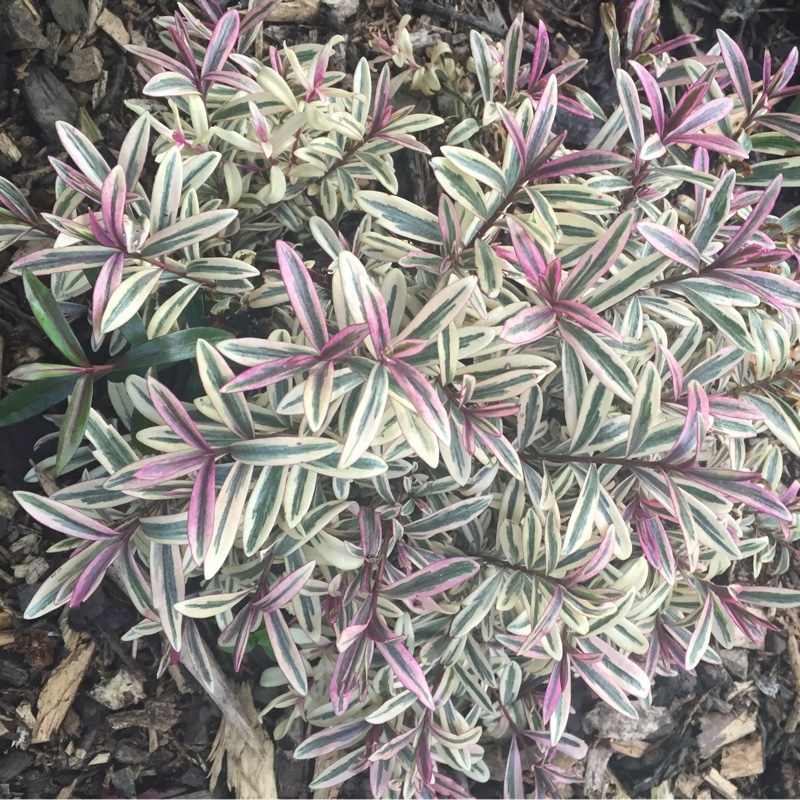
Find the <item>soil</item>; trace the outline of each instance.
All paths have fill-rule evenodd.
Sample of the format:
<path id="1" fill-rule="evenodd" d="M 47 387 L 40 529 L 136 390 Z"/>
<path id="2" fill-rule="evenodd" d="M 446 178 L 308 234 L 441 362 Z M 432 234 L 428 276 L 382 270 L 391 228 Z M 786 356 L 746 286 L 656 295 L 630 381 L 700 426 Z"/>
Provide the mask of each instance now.
<path id="1" fill-rule="evenodd" d="M 210 750 L 221 715 L 191 677 L 176 666 L 158 678 L 159 645 L 144 639 L 135 655 L 119 638 L 137 618 L 126 598 L 108 581 L 80 608 L 34 622 L 23 621 L 22 612 L 47 570 L 44 553 L 59 539 L 18 512 L 9 491 L 23 488 L 37 441 L 37 461 L 54 449 L 52 423 L 41 417 L 0 431 L 0 798 L 23 797 L 229 797 L 224 770 L 216 786 L 209 786 Z M 723 667 L 700 666 L 695 674 L 658 678 L 652 708 L 638 725 L 615 719 L 589 695 L 576 694 L 572 725 L 590 744 L 585 786 L 574 785 L 565 796 L 657 797 L 674 796 L 800 797 L 798 718 L 800 686 L 800 619 L 793 613 L 778 617 L 782 632 L 769 636 L 764 653 L 741 647 L 726 655 Z M 167 0 L 109 0 L 103 26 L 97 26 L 100 3 L 90 3 L 88 16 L 81 0 L 0 0 L 0 109 L 0 173 L 22 188 L 35 208 L 52 207 L 53 175 L 45 159 L 61 150 L 53 140 L 52 113 L 71 115 L 102 149 L 116 150 L 133 117 L 122 102 L 139 95 L 143 83 L 119 43 L 155 41 L 154 17 L 173 10 Z M 415 18 L 412 28 L 464 48 L 473 25 L 500 36 L 519 10 L 533 26 L 542 18 L 550 30 L 556 62 L 577 55 L 590 61 L 583 85 L 602 103 L 614 99 L 596 0 L 464 0 L 456 6 L 452 0 L 362 0 L 358 21 L 338 19 L 334 11 L 294 0 L 303 21 L 287 18 L 265 30 L 270 41 L 322 40 L 337 32 L 346 38 L 340 55 L 349 69 L 367 51 L 370 34 L 389 29 L 406 12 Z M 767 49 L 780 60 L 800 41 L 800 20 L 793 0 L 660 0 L 665 37 L 698 32 L 706 44 L 719 26 L 736 38 L 755 67 Z M 29 313 L 19 282 L 0 279 L 0 354 L 3 376 L 21 363 L 56 356 Z M 90 653 L 63 722 L 46 741 L 34 742 L 44 687 L 75 662 L 77 652 Z M 308 796 L 309 764 L 292 760 L 290 749 L 303 731 L 293 731 L 276 746 L 276 775 L 280 797 Z M 255 684 L 263 664 L 254 652 L 238 678 Z M 733 766 L 759 760 L 764 766 L 749 777 L 726 779 Z M 570 144 L 580 147 L 593 135 L 570 119 Z M 478 797 L 501 797 L 499 782 L 473 788 Z M 115 695 L 103 690 L 120 673 L 131 682 Z M 341 797 L 365 796 L 362 783 L 342 786 Z M 624 15 L 629 0 L 618 0 L 618 16 Z M 10 255 L 0 252 L 0 272 Z M 748 733 L 730 741 L 731 730 Z M 256 705 L 266 700 L 256 688 Z"/>

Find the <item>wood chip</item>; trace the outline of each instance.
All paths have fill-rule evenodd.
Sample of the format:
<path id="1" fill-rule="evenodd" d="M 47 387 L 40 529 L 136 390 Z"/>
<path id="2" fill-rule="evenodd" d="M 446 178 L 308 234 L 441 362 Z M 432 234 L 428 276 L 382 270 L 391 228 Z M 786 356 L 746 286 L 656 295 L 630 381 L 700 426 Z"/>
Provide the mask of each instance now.
<path id="1" fill-rule="evenodd" d="M 47 47 L 48 43 L 41 30 L 41 17 L 34 13 L 34 9 L 22 0 L 13 0 L 11 2 L 0 4 L 0 23 L 3 29 L 4 50 L 31 49 L 41 50 Z"/>
<path id="2" fill-rule="evenodd" d="M 720 772 L 727 779 L 754 776 L 762 774 L 764 770 L 764 757 L 762 740 L 759 735 L 755 735 L 726 746 L 722 752 Z"/>
<path id="3" fill-rule="evenodd" d="M 95 766 L 104 764 L 110 762 L 111 754 L 107 752 L 104 752 L 97 755 L 89 762 L 87 766 Z"/>
<path id="4" fill-rule="evenodd" d="M 267 24 L 277 24 L 291 22 L 308 22 L 316 18 L 319 12 L 320 0 L 283 0 L 270 15 L 267 20 Z"/>
<path id="5" fill-rule="evenodd" d="M 131 43 L 130 36 L 121 19 L 107 9 L 103 9 L 97 19 L 97 26 L 120 46 L 124 46 Z"/>
<path id="6" fill-rule="evenodd" d="M 123 667 L 108 679 L 104 680 L 88 693 L 91 697 L 111 710 L 116 711 L 144 700 L 146 696 L 143 678 L 139 675 Z"/>
<path id="7" fill-rule="evenodd" d="M 22 157 L 21 151 L 10 137 L 0 130 L 0 153 L 1 153 L 14 163 L 18 162 Z"/>
<path id="8" fill-rule="evenodd" d="M 587 797 L 602 797 L 604 784 L 606 783 L 606 770 L 612 753 L 612 749 L 602 744 L 592 744 L 589 749 L 585 760 L 584 787 Z"/>
<path id="9" fill-rule="evenodd" d="M 38 712 L 31 741 L 35 744 L 47 742 L 62 723 L 76 696 L 81 682 L 91 663 L 95 650 L 94 642 L 87 636 L 81 634 L 65 642 L 70 650 L 69 656 L 53 671 L 39 696 L 38 703 Z"/>
<path id="10" fill-rule="evenodd" d="M 112 729 L 117 730 L 132 727 L 142 727 L 154 732 L 167 732 L 175 726 L 181 717 L 181 713 L 171 701 L 149 700 L 145 702 L 145 708 L 108 715 L 106 720 Z"/>
<path id="11" fill-rule="evenodd" d="M 258 742 L 255 748 L 239 735 L 237 727 L 225 716 L 212 746 L 211 756 L 210 786 L 214 787 L 221 774 L 223 763 L 227 762 L 227 778 L 228 788 L 234 791 L 237 798 L 278 798 L 275 774 L 275 758 L 273 742 L 269 739 L 259 721 L 257 712 L 254 705 L 250 688 L 246 683 L 235 688 L 234 693 L 237 703 L 250 722 L 252 735 Z"/>
<path id="12" fill-rule="evenodd" d="M 697 736 L 700 758 L 707 758 L 713 755 L 721 748 L 755 732 L 756 728 L 756 714 L 740 717 L 733 714 L 710 713 L 701 718 L 701 733 Z"/>
<path id="13" fill-rule="evenodd" d="M 655 734 L 664 735 L 674 724 L 672 715 L 667 708 L 659 706 L 653 706 L 640 710 L 638 718 L 634 720 L 615 711 L 601 706 L 598 706 L 583 717 L 583 723 L 584 730 L 595 734 L 600 738 L 626 741 L 643 740 Z"/>
<path id="14" fill-rule="evenodd" d="M 15 708 L 16 717 L 28 727 L 32 729 L 36 723 L 31 704 L 27 700 L 22 702 Z"/>
<path id="15" fill-rule="evenodd" d="M 78 108 L 77 103 L 60 80 L 46 67 L 34 63 L 29 66 L 27 76 L 22 83 L 22 95 L 29 112 L 49 143 L 54 144 L 60 143 L 56 131 L 56 122 L 63 121 L 74 124 L 77 118 Z"/>
<path id="16" fill-rule="evenodd" d="M 87 20 L 87 14 L 86 9 L 81 0 L 46 0 L 53 16 L 61 29 L 68 33 L 76 33 L 80 31 L 85 27 Z"/>
<path id="17" fill-rule="evenodd" d="M 794 678 L 794 685 L 795 695 L 794 704 L 786 722 L 786 733 L 794 733 L 800 723 L 800 649 L 797 645 L 797 639 L 793 633 L 789 632 L 789 636 L 786 640 L 786 652 L 789 657 L 789 663 L 792 668 L 792 674 Z"/>
<path id="18" fill-rule="evenodd" d="M 681 773 L 675 780 L 673 789 L 678 797 L 689 798 L 695 797 L 696 790 L 703 780 L 702 776 L 696 775 L 691 776 Z"/>
<path id="19" fill-rule="evenodd" d="M 92 45 L 81 49 L 75 50 L 67 55 L 62 60 L 62 67 L 68 71 L 67 79 L 75 83 L 96 82 L 102 74 L 104 62 L 100 50 Z"/>
<path id="20" fill-rule="evenodd" d="M 77 785 L 79 779 L 76 778 L 66 787 L 60 790 L 57 796 L 58 800 L 69 800 L 72 796 L 72 794 Z"/>
<path id="21" fill-rule="evenodd" d="M 640 758 L 652 747 L 651 743 L 641 740 L 632 740 L 628 741 L 622 740 L 612 739 L 609 743 L 612 750 L 617 753 L 633 758 Z"/>
<path id="22" fill-rule="evenodd" d="M 705 781 L 717 792 L 728 800 L 733 800 L 740 797 L 738 788 L 732 783 L 722 776 L 719 771 L 715 769 L 710 769 L 704 776 Z"/>

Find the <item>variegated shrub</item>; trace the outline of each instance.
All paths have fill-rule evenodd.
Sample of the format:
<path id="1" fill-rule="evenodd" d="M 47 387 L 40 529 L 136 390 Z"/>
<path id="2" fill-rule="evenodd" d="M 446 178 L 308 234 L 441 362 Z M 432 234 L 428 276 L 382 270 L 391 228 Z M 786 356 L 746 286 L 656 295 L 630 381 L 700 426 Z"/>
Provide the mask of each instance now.
<path id="1" fill-rule="evenodd" d="M 784 452 L 800 456 L 797 396 L 800 290 L 796 277 L 800 207 L 776 216 L 781 186 L 800 186 L 800 118 L 786 111 L 798 51 L 754 81 L 741 51 L 724 32 L 708 55 L 676 58 L 681 41 L 661 42 L 651 0 L 638 0 L 622 33 L 603 7 L 620 104 L 606 111 L 570 82 L 584 64 L 548 65 L 548 33 L 540 26 L 532 60 L 523 55 L 523 24 L 517 20 L 502 44 L 472 33 L 470 61 L 461 66 L 443 45 L 428 63 L 414 53 L 404 23 L 395 41 L 377 40 L 378 62 L 392 60 L 400 74 L 361 61 L 351 79 L 328 69 L 334 45 L 262 46 L 261 23 L 271 6 L 225 11 L 209 0 L 201 20 L 184 8 L 162 23 L 162 51 L 136 48 L 149 97 L 112 165 L 77 130 L 62 124 L 60 137 L 73 165 L 53 159 L 58 200 L 51 214 L 35 212 L 15 186 L 0 180 L 3 242 L 25 248 L 15 262 L 35 314 L 68 364 L 27 364 L 9 377 L 28 384 L 0 402 L 5 425 L 71 398 L 60 423 L 58 455 L 40 465 L 76 479 L 48 498 L 23 491 L 17 498 L 35 520 L 68 536 L 55 550 L 71 554 L 42 585 L 25 613 L 29 619 L 87 598 L 110 569 L 144 618 L 125 638 L 163 634 L 164 660 L 181 659 L 208 674 L 210 631 L 239 667 L 253 638 L 268 642 L 275 661 L 261 682 L 276 689 L 280 737 L 298 717 L 310 725 L 296 758 L 337 755 L 312 785 L 325 788 L 362 773 L 375 797 L 466 797 L 471 783 L 501 777 L 508 797 L 555 795 L 557 783 L 571 780 L 559 757 L 581 758 L 586 746 L 568 731 L 572 681 L 581 678 L 602 701 L 629 717 L 648 702 L 653 677 L 717 660 L 738 632 L 761 644 L 774 608 L 800 603 L 800 592 L 777 585 L 800 531 L 798 484 L 785 480 Z M 393 155 L 404 148 L 430 156 L 431 179 L 441 189 L 437 208 L 422 208 L 399 196 Z M 395 90 L 404 83 L 429 95 L 458 94 L 458 118 L 443 119 L 393 102 Z M 557 107 L 603 123 L 590 147 L 571 152 L 555 122 Z M 89 315 L 91 360 L 63 313 Z M 179 386 L 166 368 L 181 359 L 196 365 L 197 381 Z M 104 419 L 91 405 L 96 382 L 110 398 L 115 417 Z M 226 322 L 249 319 L 263 336 L 233 336 Z M 447 143 L 430 154 L 426 131 L 445 122 Z M 499 748 L 507 765 L 498 777 L 486 763 Z"/>

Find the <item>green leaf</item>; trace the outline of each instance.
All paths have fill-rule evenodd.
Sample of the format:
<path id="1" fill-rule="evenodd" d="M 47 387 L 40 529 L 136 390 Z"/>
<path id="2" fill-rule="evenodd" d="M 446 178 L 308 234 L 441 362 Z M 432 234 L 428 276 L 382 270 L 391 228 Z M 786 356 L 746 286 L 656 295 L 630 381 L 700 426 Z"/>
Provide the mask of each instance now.
<path id="1" fill-rule="evenodd" d="M 66 398 L 72 393 L 79 375 L 75 374 L 62 377 L 46 378 L 17 389 L 10 394 L 0 400 L 0 427 L 15 424 L 31 417 L 37 416 Z"/>
<path id="2" fill-rule="evenodd" d="M 735 309 L 720 305 L 709 300 L 706 296 L 690 286 L 682 286 L 682 291 L 695 307 L 700 312 L 714 324 L 734 345 L 748 353 L 755 353 L 756 349 L 743 318 Z"/>
<path id="3" fill-rule="evenodd" d="M 405 199 L 374 191 L 361 191 L 356 194 L 356 200 L 363 211 L 374 217 L 382 227 L 400 236 L 407 237 L 413 240 L 436 244 L 441 244 L 441 234 L 436 216 L 429 211 L 418 206 Z"/>
<path id="4" fill-rule="evenodd" d="M 360 399 L 352 418 L 349 422 L 349 428 L 339 461 L 339 467 L 344 468 L 349 467 L 368 450 L 381 426 L 388 396 L 389 380 L 388 370 L 384 364 L 379 363 L 374 366 L 367 381 L 363 386 Z"/>
<path id="5" fill-rule="evenodd" d="M 465 599 L 462 610 L 453 618 L 450 627 L 450 637 L 455 638 L 465 635 L 479 624 L 494 607 L 496 599 L 505 581 L 504 571 L 498 570 L 485 581 Z"/>
<path id="6" fill-rule="evenodd" d="M 779 587 L 747 587 L 733 583 L 730 587 L 738 599 L 747 604 L 775 608 L 792 608 L 800 606 L 800 591 Z"/>
<path id="7" fill-rule="evenodd" d="M 490 72 L 491 66 L 493 62 L 488 44 L 480 32 L 474 29 L 470 33 L 470 45 L 480 88 L 484 102 L 489 103 L 492 99 L 494 91 L 494 86 Z"/>
<path id="8" fill-rule="evenodd" d="M 476 239 L 475 244 L 475 260 L 479 285 L 484 294 L 491 298 L 496 298 L 502 288 L 503 278 L 502 262 L 493 249 L 481 239 Z"/>
<path id="9" fill-rule="evenodd" d="M 101 329 L 102 334 L 110 333 L 123 325 L 137 313 L 145 302 L 153 293 L 160 280 L 162 273 L 161 268 L 151 268 L 138 271 L 124 280 L 111 296 L 108 301 L 102 318 Z"/>
<path id="10" fill-rule="evenodd" d="M 56 475 L 61 475 L 65 470 L 84 437 L 90 412 L 93 393 L 93 379 L 91 375 L 85 374 L 79 377 L 72 392 L 64 418 L 62 422 L 58 442 L 56 466 Z"/>
<path id="11" fill-rule="evenodd" d="M 136 371 L 195 358 L 197 341 L 201 339 L 210 344 L 233 338 L 232 334 L 219 329 L 202 327 L 171 333 L 154 339 L 132 348 L 109 363 L 108 367 L 113 367 L 109 376 L 118 379 Z"/>
<path id="12" fill-rule="evenodd" d="M 452 167 L 444 158 L 433 158 L 431 162 L 437 181 L 451 198 L 481 220 L 486 220 L 489 215 L 483 194 L 477 181 L 472 177 Z"/>
<path id="13" fill-rule="evenodd" d="M 562 320 L 560 327 L 565 340 L 575 349 L 581 360 L 598 379 L 611 391 L 627 403 L 632 403 L 636 388 L 636 382 L 630 370 L 613 349 L 587 330 Z"/>
<path id="14" fill-rule="evenodd" d="M 181 615 L 175 606 L 185 598 L 185 582 L 181 550 L 178 545 L 166 545 L 150 542 L 150 566 L 153 597 L 153 603 L 170 644 L 178 652 L 181 648 Z"/>
<path id="15" fill-rule="evenodd" d="M 638 451 L 661 416 L 661 383 L 659 374 L 653 362 L 647 362 L 642 371 L 631 409 L 630 424 L 625 455 L 629 455 Z"/>
<path id="16" fill-rule="evenodd" d="M 234 373 L 214 347 L 201 338 L 197 342 L 196 351 L 197 363 L 201 381 L 212 405 L 224 424 L 234 433 L 244 439 L 248 439 L 254 436 L 253 420 L 243 393 L 222 394 L 220 388 L 234 378 Z"/>
<path id="17" fill-rule="evenodd" d="M 183 179 L 181 149 L 176 146 L 169 149 L 160 164 L 153 185 L 150 198 L 150 213 L 151 235 L 175 223 L 180 207 Z"/>
<path id="18" fill-rule="evenodd" d="M 182 615 L 194 618 L 208 618 L 232 609 L 240 599 L 250 594 L 250 588 L 232 592 L 217 592 L 198 595 L 176 603 L 175 607 Z"/>
<path id="19" fill-rule="evenodd" d="M 331 454 L 339 447 L 338 443 L 332 440 L 316 437 L 306 437 L 298 438 L 286 436 L 276 436 L 271 438 L 255 439 L 236 442 L 230 447 L 230 454 L 238 462 L 263 466 L 287 466 L 315 461 Z"/>
<path id="20" fill-rule="evenodd" d="M 793 157 L 771 159 L 751 164 L 749 173 L 745 176 L 741 174 L 737 179 L 737 184 L 749 187 L 767 187 L 778 175 L 782 176 L 782 188 L 795 188 L 800 186 L 800 156 L 791 156 Z"/>
<path id="21" fill-rule="evenodd" d="M 56 129 L 62 144 L 78 168 L 89 181 L 99 188 L 110 171 L 110 167 L 88 138 L 76 128 L 65 122 L 59 120 L 56 124 Z"/>
<path id="22" fill-rule="evenodd" d="M 507 190 L 505 176 L 502 170 L 485 156 L 473 150 L 461 147 L 443 146 L 441 152 L 457 169 L 490 187 L 504 194 Z"/>
<path id="23" fill-rule="evenodd" d="M 288 475 L 288 470 L 282 467 L 268 467 L 263 468 L 253 489 L 244 513 L 243 540 L 244 551 L 246 556 L 252 556 L 264 543 L 275 525 L 281 506 Z"/>
<path id="24" fill-rule="evenodd" d="M 594 520 L 599 499 L 599 480 L 596 466 L 592 464 L 588 471 L 575 507 L 570 516 L 561 551 L 562 556 L 570 555 L 578 549 L 590 536 L 594 526 Z"/>
<path id="25" fill-rule="evenodd" d="M 317 475 L 300 465 L 295 465 L 290 468 L 283 499 L 283 508 L 285 524 L 292 529 L 297 528 L 309 510 L 313 501 L 317 483 Z"/>
<path id="26" fill-rule="evenodd" d="M 217 497 L 215 507 L 214 531 L 207 541 L 207 548 L 203 562 L 205 580 L 211 579 L 225 564 L 232 548 L 241 523 L 253 470 L 253 466 L 237 462 L 229 472 Z"/>
<path id="27" fill-rule="evenodd" d="M 466 277 L 452 282 L 444 288 L 435 293 L 432 297 L 400 334 L 396 337 L 396 341 L 415 338 L 431 341 L 440 331 L 452 322 L 464 308 L 468 302 L 476 286 L 477 280 L 473 277 Z"/>
<path id="28" fill-rule="evenodd" d="M 178 222 L 160 231 L 146 240 L 142 253 L 145 257 L 152 258 L 176 251 L 207 239 L 227 227 L 237 216 L 238 211 L 231 209 L 222 209 L 211 211 L 205 211 Z"/>
<path id="29" fill-rule="evenodd" d="M 403 525 L 403 529 L 406 534 L 418 538 L 426 538 L 438 533 L 459 528 L 476 518 L 487 509 L 492 499 L 491 496 L 483 496 L 463 500 L 427 515 L 421 519 Z"/>
<path id="30" fill-rule="evenodd" d="M 299 694 L 304 695 L 308 693 L 308 682 L 305 669 L 305 664 L 281 612 L 276 610 L 264 614 L 265 626 L 279 666 L 290 684 Z"/>
<path id="31" fill-rule="evenodd" d="M 594 377 L 589 383 L 582 399 L 580 410 L 574 433 L 570 445 L 570 452 L 576 452 L 580 450 L 592 441 L 609 413 L 612 404 L 613 396 L 609 390 Z"/>
<path id="32" fill-rule="evenodd" d="M 706 597 L 701 613 L 691 637 L 686 651 L 685 666 L 687 670 L 694 669 L 702 658 L 709 646 L 714 615 L 713 614 L 714 607 L 712 596 L 709 592 Z"/>
<path id="33" fill-rule="evenodd" d="M 80 366 L 88 366 L 89 362 L 82 348 L 54 297 L 44 284 L 32 273 L 25 271 L 23 275 L 24 289 L 32 310 L 42 328 L 48 337 L 62 354 L 66 358 L 74 364 Z"/>

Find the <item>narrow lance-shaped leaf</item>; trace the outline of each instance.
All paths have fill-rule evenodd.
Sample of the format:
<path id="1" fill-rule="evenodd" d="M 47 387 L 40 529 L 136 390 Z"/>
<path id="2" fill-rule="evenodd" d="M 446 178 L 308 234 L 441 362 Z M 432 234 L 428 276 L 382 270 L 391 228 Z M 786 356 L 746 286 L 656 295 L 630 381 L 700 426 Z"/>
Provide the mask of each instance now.
<path id="1" fill-rule="evenodd" d="M 182 404 L 172 392 L 153 378 L 149 376 L 147 383 L 149 397 L 159 415 L 172 431 L 190 446 L 199 450 L 209 450 L 208 444 Z"/>
<path id="2" fill-rule="evenodd" d="M 395 676 L 403 686 L 414 694 L 426 708 L 433 710 L 435 706 L 434 700 L 420 665 L 416 662 L 405 646 L 398 642 L 385 642 L 377 641 L 376 647 L 384 658 Z"/>
<path id="3" fill-rule="evenodd" d="M 419 371 L 400 360 L 392 360 L 387 367 L 397 382 L 416 413 L 421 417 L 425 424 L 437 438 L 445 445 L 449 442 L 450 433 L 447 413 L 437 394 L 429 382 Z"/>
<path id="4" fill-rule="evenodd" d="M 4 177 L 0 176 L 0 203 L 6 208 L 18 219 L 35 224 L 37 219 L 35 213 L 31 208 L 27 200 L 17 187 Z"/>
<path id="5" fill-rule="evenodd" d="M 656 250 L 676 262 L 697 271 L 700 263 L 700 254 L 694 244 L 675 231 L 663 225 L 646 221 L 638 223 L 637 228 L 648 243 Z"/>
<path id="6" fill-rule="evenodd" d="M 84 437 L 91 407 L 93 392 L 93 375 L 85 374 L 79 377 L 73 390 L 61 427 L 59 435 L 56 465 L 56 475 L 62 474 L 66 469 Z"/>
<path id="7" fill-rule="evenodd" d="M 177 651 L 181 650 L 181 616 L 176 606 L 185 596 L 185 580 L 183 571 L 180 547 L 176 545 L 163 545 L 151 541 L 150 552 L 151 576 L 153 592 L 153 601 L 166 635 L 173 649 Z"/>
<path id="8" fill-rule="evenodd" d="M 187 531 L 188 541 L 195 564 L 202 565 L 205 559 L 213 533 L 216 508 L 216 463 L 214 457 L 210 456 L 205 458 L 201 464 L 193 486 L 188 509 Z"/>
<path id="9" fill-rule="evenodd" d="M 636 87 L 634 81 L 626 71 L 619 69 L 616 75 L 617 87 L 620 100 L 620 105 L 624 113 L 630 135 L 636 152 L 640 152 L 644 144 L 644 126 L 641 107 Z"/>
<path id="10" fill-rule="evenodd" d="M 222 15 L 216 24 L 206 50 L 202 66 L 202 74 L 205 75 L 210 72 L 222 70 L 229 56 L 236 46 L 240 23 L 238 10 L 232 9 Z"/>
<path id="11" fill-rule="evenodd" d="M 152 234 L 169 227 L 175 223 L 180 207 L 183 182 L 183 165 L 180 147 L 172 147 L 165 154 L 158 168 L 151 193 L 150 220 Z"/>
<path id="12" fill-rule="evenodd" d="M 700 661 L 708 648 L 712 628 L 714 604 L 710 592 L 706 597 L 702 610 L 691 637 L 686 651 L 685 666 L 687 670 L 694 669 Z"/>
<path id="13" fill-rule="evenodd" d="M 512 736 L 508 754 L 504 776 L 504 797 L 514 800 L 521 800 L 525 797 L 519 748 L 516 736 Z"/>
<path id="14" fill-rule="evenodd" d="M 346 468 L 353 464 L 372 444 L 375 437 L 381 426 L 386 403 L 388 396 L 389 374 L 385 364 L 375 364 L 367 381 L 363 387 L 360 400 L 350 421 L 348 433 L 339 461 L 339 468 Z"/>
<path id="15" fill-rule="evenodd" d="M 627 455 L 636 453 L 647 438 L 660 416 L 661 388 L 660 376 L 653 362 L 648 362 L 643 369 L 635 394 L 631 410 L 630 421 L 626 450 Z"/>
<path id="16" fill-rule="evenodd" d="M 150 116 L 147 112 L 139 116 L 126 135 L 119 152 L 118 163 L 124 172 L 126 186 L 135 189 L 147 158 L 150 132 Z"/>
<path id="17" fill-rule="evenodd" d="M 479 565 L 473 560 L 466 558 L 447 558 L 429 565 L 413 572 L 409 575 L 385 586 L 381 591 L 382 595 L 396 599 L 411 599 L 419 597 L 429 597 L 448 590 L 459 585 L 475 575 L 479 569 Z"/>
<path id="18" fill-rule="evenodd" d="M 413 320 L 400 333 L 395 340 L 418 339 L 429 341 L 454 320 L 467 304 L 476 286 L 476 277 L 466 277 L 453 282 L 435 294 L 415 316 Z"/>
<path id="19" fill-rule="evenodd" d="M 582 257 L 578 263 L 571 271 L 563 286 L 559 296 L 564 299 L 578 299 L 582 293 L 594 285 L 614 264 L 626 246 L 632 230 L 634 218 L 633 212 L 627 211 L 619 216 L 600 240 Z"/>
<path id="20" fill-rule="evenodd" d="M 307 269 L 295 250 L 285 242 L 279 241 L 276 246 L 281 274 L 298 320 L 313 347 L 319 352 L 323 349 L 328 339 L 328 334 L 324 314 L 317 293 Z"/>
<path id="21" fill-rule="evenodd" d="M 493 92 L 493 83 L 490 74 L 490 68 L 492 60 L 487 42 L 479 31 L 472 29 L 470 36 L 470 46 L 475 65 L 475 70 L 483 99 L 487 103 L 492 100 Z"/>
<path id="22" fill-rule="evenodd" d="M 581 359 L 591 371 L 607 388 L 626 402 L 632 403 L 636 388 L 636 382 L 630 370 L 616 353 L 596 336 L 584 329 L 565 321 L 560 323 L 560 329 L 564 338 L 575 350 Z"/>
<path id="23" fill-rule="evenodd" d="M 46 527 L 64 534 L 92 541 L 98 541 L 110 539 L 117 537 L 118 533 L 103 523 L 93 519 L 85 514 L 72 508 L 66 504 L 46 497 L 27 492 L 14 492 L 15 500 L 38 522 Z"/>
<path id="24" fill-rule="evenodd" d="M 190 246 L 210 237 L 227 227 L 237 217 L 237 211 L 230 209 L 216 210 L 201 212 L 193 216 L 175 223 L 148 238 L 142 251 L 142 255 L 148 258 L 154 258 Z"/>
<path id="25" fill-rule="evenodd" d="M 72 363 L 81 366 L 88 366 L 89 362 L 64 315 L 53 296 L 44 284 L 32 273 L 25 271 L 23 277 L 25 292 L 34 314 L 48 337 L 63 355 Z"/>
<path id="26" fill-rule="evenodd" d="M 491 497 L 483 496 L 462 500 L 428 515 L 418 520 L 408 523 L 403 526 L 404 531 L 407 535 L 417 537 L 424 537 L 461 527 L 476 518 L 487 509 L 491 501 Z"/>
<path id="27" fill-rule="evenodd" d="M 224 565 L 232 547 L 239 529 L 247 497 L 254 466 L 236 462 L 226 477 L 215 503 L 214 525 L 203 564 L 206 581 L 212 578 Z"/>
<path id="28" fill-rule="evenodd" d="M 220 389 L 234 379 L 234 373 L 214 347 L 204 340 L 197 340 L 196 356 L 200 377 L 204 388 L 215 410 L 223 422 L 230 430 L 243 439 L 251 438 L 254 434 L 253 420 L 243 394 L 239 393 L 222 393 Z"/>
<path id="29" fill-rule="evenodd" d="M 312 560 L 281 578 L 270 586 L 266 594 L 258 600 L 254 601 L 253 606 L 263 612 L 270 612 L 284 607 L 301 591 L 310 578 L 316 566 L 316 562 Z"/>
<path id="30" fill-rule="evenodd" d="M 284 619 L 281 611 L 275 610 L 264 614 L 265 625 L 278 665 L 290 684 L 299 694 L 304 695 L 308 693 L 308 683 L 305 670 L 305 664 L 297 647 L 292 638 L 290 630 Z"/>
<path id="31" fill-rule="evenodd" d="M 84 569 L 77 581 L 71 595 L 69 603 L 72 608 L 77 607 L 97 589 L 111 564 L 116 560 L 124 546 L 124 542 L 120 537 L 118 541 L 107 543 Z"/>
<path id="32" fill-rule="evenodd" d="M 347 746 L 363 739 L 372 726 L 364 720 L 356 719 L 328 727 L 304 740 L 294 751 L 293 757 L 299 759 L 317 758 L 339 750 L 345 750 Z"/>
<path id="33" fill-rule="evenodd" d="M 577 502 L 570 517 L 561 551 L 563 556 L 571 554 L 584 542 L 588 539 L 592 531 L 599 498 L 599 479 L 596 466 L 592 464 L 588 471 Z"/>
<path id="34" fill-rule="evenodd" d="M 741 50 L 729 35 L 719 28 L 716 32 L 722 56 L 733 86 L 742 102 L 744 108 L 747 113 L 751 112 L 753 101 L 753 87 L 748 65 Z"/>
<path id="35" fill-rule="evenodd" d="M 106 230 L 118 244 L 122 245 L 125 237 L 123 225 L 123 218 L 126 204 L 127 190 L 124 171 L 121 166 L 117 165 L 109 173 L 103 182 L 101 193 L 101 205 L 103 220 Z"/>

